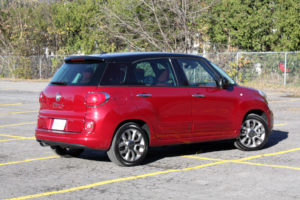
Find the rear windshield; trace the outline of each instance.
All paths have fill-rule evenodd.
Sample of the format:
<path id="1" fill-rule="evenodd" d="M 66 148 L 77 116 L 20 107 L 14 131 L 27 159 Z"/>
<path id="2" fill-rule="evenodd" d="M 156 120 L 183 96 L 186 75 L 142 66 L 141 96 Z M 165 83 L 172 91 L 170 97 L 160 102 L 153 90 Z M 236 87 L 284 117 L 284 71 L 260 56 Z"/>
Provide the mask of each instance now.
<path id="1" fill-rule="evenodd" d="M 96 63 L 64 63 L 60 68 L 55 74 L 50 83 L 50 85 L 59 85 L 80 86 L 98 86 L 106 65 L 104 62 L 98 62 Z"/>

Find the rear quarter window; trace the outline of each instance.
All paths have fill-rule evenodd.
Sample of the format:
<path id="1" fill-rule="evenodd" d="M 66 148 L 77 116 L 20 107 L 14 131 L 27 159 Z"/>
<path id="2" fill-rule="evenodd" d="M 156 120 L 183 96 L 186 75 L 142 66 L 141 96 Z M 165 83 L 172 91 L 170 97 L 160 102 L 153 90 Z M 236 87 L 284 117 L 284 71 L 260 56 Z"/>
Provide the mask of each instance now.
<path id="1" fill-rule="evenodd" d="M 50 83 L 50 85 L 60 85 L 79 86 L 98 86 L 101 78 L 103 74 L 105 67 L 106 64 L 103 62 L 100 63 L 98 62 L 96 63 L 64 63 L 61 67 L 55 74 Z"/>

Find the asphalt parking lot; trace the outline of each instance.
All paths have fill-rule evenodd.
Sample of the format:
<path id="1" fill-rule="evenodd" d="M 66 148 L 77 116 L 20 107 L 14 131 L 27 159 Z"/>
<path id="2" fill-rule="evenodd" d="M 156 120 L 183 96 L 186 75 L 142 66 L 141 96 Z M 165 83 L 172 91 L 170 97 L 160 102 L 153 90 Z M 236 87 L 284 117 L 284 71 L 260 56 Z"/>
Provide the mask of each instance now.
<path id="1" fill-rule="evenodd" d="M 300 119 L 300 98 L 291 97 L 286 93 L 279 93 L 275 91 L 266 91 L 272 109 L 275 117 L 275 126 L 271 137 L 266 147 L 260 151 L 244 152 L 236 149 L 231 142 L 224 142 L 206 143 L 155 148 L 151 149 L 143 165 L 135 167 L 119 167 L 109 161 L 105 152 L 88 150 L 77 158 L 60 158 L 48 147 L 43 148 L 34 140 L 34 132 L 39 106 L 38 102 L 39 92 L 46 86 L 47 82 L 17 82 L 0 80 L 0 199 L 112 199 L 229 199 L 300 199 Z"/>

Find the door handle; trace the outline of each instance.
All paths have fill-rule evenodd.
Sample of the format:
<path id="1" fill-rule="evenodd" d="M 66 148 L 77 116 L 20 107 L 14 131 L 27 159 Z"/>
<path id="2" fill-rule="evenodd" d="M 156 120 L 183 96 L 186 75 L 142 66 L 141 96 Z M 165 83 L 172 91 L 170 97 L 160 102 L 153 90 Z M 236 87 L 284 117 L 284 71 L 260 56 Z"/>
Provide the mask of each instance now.
<path id="1" fill-rule="evenodd" d="M 135 96 L 140 97 L 151 97 L 153 95 L 151 94 L 138 94 Z"/>
<path id="2" fill-rule="evenodd" d="M 192 97 L 200 98 L 204 98 L 206 96 L 202 94 L 193 94 Z"/>

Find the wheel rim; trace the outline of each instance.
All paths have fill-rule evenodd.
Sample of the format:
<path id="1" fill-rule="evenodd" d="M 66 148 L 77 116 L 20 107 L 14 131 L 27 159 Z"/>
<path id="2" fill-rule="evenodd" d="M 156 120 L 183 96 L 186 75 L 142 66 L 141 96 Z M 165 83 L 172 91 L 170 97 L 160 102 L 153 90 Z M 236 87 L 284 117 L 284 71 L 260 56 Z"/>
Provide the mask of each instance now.
<path id="1" fill-rule="evenodd" d="M 245 146 L 249 148 L 253 148 L 257 147 L 262 144 L 265 139 L 266 135 L 265 128 L 263 124 L 259 121 L 254 119 L 251 119 L 247 120 L 242 124 L 239 141 Z"/>
<path id="2" fill-rule="evenodd" d="M 132 128 L 125 130 L 121 135 L 118 145 L 118 150 L 120 155 L 125 161 L 132 162 L 136 161 L 142 156 L 145 151 L 145 140 L 142 133 L 139 130 Z"/>

